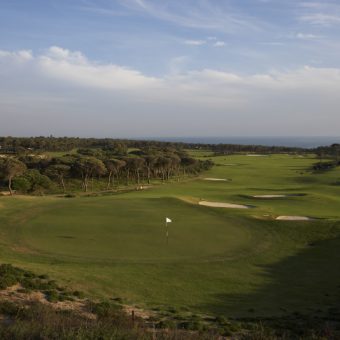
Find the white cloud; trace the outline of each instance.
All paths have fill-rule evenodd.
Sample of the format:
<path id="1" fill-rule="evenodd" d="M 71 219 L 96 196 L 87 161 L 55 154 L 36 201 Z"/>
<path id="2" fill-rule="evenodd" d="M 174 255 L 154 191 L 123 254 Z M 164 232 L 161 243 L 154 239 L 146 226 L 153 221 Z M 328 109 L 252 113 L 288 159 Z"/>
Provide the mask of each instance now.
<path id="1" fill-rule="evenodd" d="M 315 25 L 329 26 L 335 24 L 340 24 L 340 16 L 338 15 L 319 13 L 311 13 L 313 14 L 308 14 L 300 16 L 300 20 Z"/>
<path id="2" fill-rule="evenodd" d="M 0 60 L 8 59 L 9 60 L 17 62 L 25 62 L 33 59 L 32 51 L 28 50 L 23 50 L 16 52 L 12 52 L 0 50 Z"/>
<path id="3" fill-rule="evenodd" d="M 308 40 L 317 39 L 322 38 L 320 37 L 322 36 L 318 35 L 303 33 L 297 33 L 296 36 L 296 38 L 304 40 Z"/>
<path id="4" fill-rule="evenodd" d="M 216 47 L 222 47 L 226 45 L 224 41 L 216 41 L 213 46 Z"/>
<path id="5" fill-rule="evenodd" d="M 159 81 L 155 78 L 146 76 L 135 70 L 112 64 L 102 64 L 89 61 L 80 51 L 72 52 L 66 49 L 54 46 L 49 49 L 47 53 L 37 58 L 37 64 L 45 76 L 71 82 L 80 86 L 93 87 L 107 89 L 132 89 L 142 87 L 156 86 Z"/>
<path id="6" fill-rule="evenodd" d="M 328 28 L 332 26 L 339 25 L 340 23 L 340 3 L 337 1 L 310 1 L 308 2 L 303 2 L 299 4 L 298 14 L 298 18 L 301 22 L 309 24 L 315 26 L 323 26 Z"/>
<path id="7" fill-rule="evenodd" d="M 169 89 L 176 90 L 172 85 L 195 88 L 198 83 L 200 88 L 206 88 L 208 96 L 210 92 L 217 92 L 221 89 L 220 85 L 226 86 L 238 84 L 259 89 L 263 88 L 282 89 L 291 87 L 308 89 L 321 87 L 325 85 L 334 85 L 333 88 L 340 88 L 340 69 L 334 68 L 316 68 L 308 66 L 291 71 L 283 72 L 272 72 L 260 74 L 244 75 L 213 69 L 205 69 L 178 73 L 174 76 L 168 75 L 161 77 L 153 77 L 145 75 L 139 71 L 123 66 L 108 63 L 104 64 L 90 60 L 79 51 L 72 51 L 54 46 L 41 55 L 34 56 L 28 51 L 11 52 L 7 51 L 0 51 L 0 60 L 1 70 L 16 70 L 16 65 L 21 65 L 20 71 L 26 62 L 27 70 L 34 72 L 32 82 L 36 79 L 41 78 L 51 82 L 56 81 L 75 86 L 102 89 L 112 91 L 123 89 L 142 92 L 158 90 L 165 91 Z M 173 59 L 171 63 L 176 65 L 188 62 L 190 58 L 182 56 Z M 218 88 L 211 87 L 218 84 Z"/>
<path id="8" fill-rule="evenodd" d="M 204 40 L 185 40 L 184 42 L 186 45 L 199 46 L 206 44 L 206 41 Z"/>
<path id="9" fill-rule="evenodd" d="M 180 26 L 202 29 L 213 30 L 229 33 L 242 30 L 246 31 L 250 29 L 254 31 L 261 30 L 264 24 L 257 19 L 253 17 L 237 11 L 226 2 L 222 2 L 218 3 L 210 1 L 194 1 L 195 10 L 192 9 L 192 4 L 184 2 L 171 2 L 171 6 L 168 1 L 144 0 L 120 0 L 120 3 L 127 8 L 143 14 L 146 14 L 159 20 L 167 21 Z"/>

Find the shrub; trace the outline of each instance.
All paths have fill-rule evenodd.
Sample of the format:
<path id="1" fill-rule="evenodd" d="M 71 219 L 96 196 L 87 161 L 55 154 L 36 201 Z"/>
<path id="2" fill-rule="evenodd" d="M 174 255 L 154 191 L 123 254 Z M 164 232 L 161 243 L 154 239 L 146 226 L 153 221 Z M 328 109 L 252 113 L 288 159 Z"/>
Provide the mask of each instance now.
<path id="1" fill-rule="evenodd" d="M 49 291 L 45 291 L 45 295 L 47 300 L 50 302 L 55 302 L 59 301 L 59 295 L 57 291 L 55 290 L 47 290 Z"/>
<path id="2" fill-rule="evenodd" d="M 18 306 L 13 303 L 9 301 L 2 301 L 4 302 L 0 302 L 0 314 L 2 314 L 8 316 L 13 316 L 17 315 L 19 310 Z"/>
<path id="3" fill-rule="evenodd" d="M 22 176 L 19 177 L 15 178 L 14 177 L 13 184 L 13 189 L 17 191 L 22 193 L 26 193 L 30 190 L 31 186 L 31 185 L 30 181 L 26 178 Z"/>
<path id="4" fill-rule="evenodd" d="M 73 297 L 74 296 L 80 299 L 84 299 L 85 298 L 85 294 L 82 292 L 78 291 L 74 291 L 73 293 Z"/>
<path id="5" fill-rule="evenodd" d="M 117 313 L 117 311 L 121 310 L 121 306 L 120 306 L 116 304 L 105 301 L 104 302 L 96 303 L 92 303 L 90 307 L 91 311 L 99 317 L 111 317 L 116 315 Z"/>

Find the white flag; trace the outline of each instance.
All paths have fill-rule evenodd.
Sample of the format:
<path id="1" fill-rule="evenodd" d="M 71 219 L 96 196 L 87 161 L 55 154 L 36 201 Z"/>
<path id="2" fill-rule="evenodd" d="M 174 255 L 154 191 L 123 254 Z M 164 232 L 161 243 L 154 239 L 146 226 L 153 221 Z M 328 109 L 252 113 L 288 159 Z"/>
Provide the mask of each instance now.
<path id="1" fill-rule="evenodd" d="M 171 219 L 166 217 L 166 223 L 171 223 L 173 221 Z"/>

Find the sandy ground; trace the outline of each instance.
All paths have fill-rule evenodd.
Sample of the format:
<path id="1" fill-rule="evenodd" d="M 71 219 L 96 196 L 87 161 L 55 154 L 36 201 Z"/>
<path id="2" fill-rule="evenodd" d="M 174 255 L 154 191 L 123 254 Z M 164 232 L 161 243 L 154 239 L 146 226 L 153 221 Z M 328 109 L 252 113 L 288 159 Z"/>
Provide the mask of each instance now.
<path id="1" fill-rule="evenodd" d="M 275 218 L 277 219 L 275 220 L 280 220 L 297 221 L 304 221 L 313 220 L 313 219 L 306 216 L 279 216 Z"/>
<path id="2" fill-rule="evenodd" d="M 229 181 L 229 179 L 215 178 L 203 178 L 203 180 L 212 181 Z"/>
<path id="3" fill-rule="evenodd" d="M 10 192 L 8 191 L 1 191 L 0 194 L 0 196 L 10 196 Z M 15 193 L 15 191 L 12 192 Z"/>
<path id="4" fill-rule="evenodd" d="M 64 301 L 59 301 L 54 303 L 47 301 L 45 295 L 41 292 L 37 291 L 33 291 L 29 293 L 23 293 L 18 291 L 23 287 L 17 283 L 16 285 L 12 286 L 0 291 L 0 300 L 5 301 L 10 301 L 16 303 L 20 303 L 25 304 L 36 301 L 46 305 L 48 305 L 55 309 L 60 310 L 71 310 L 75 311 L 84 316 L 91 319 L 95 319 L 96 317 L 94 314 L 87 312 L 85 307 L 86 303 L 86 300 Z"/>
<path id="5" fill-rule="evenodd" d="M 248 209 L 251 207 L 244 205 L 234 204 L 228 203 L 218 202 L 200 201 L 199 204 L 200 205 L 212 207 L 228 208 L 241 209 Z"/>
<path id="6" fill-rule="evenodd" d="M 143 319 L 146 320 L 150 318 L 150 316 L 154 316 L 157 314 L 151 311 L 144 310 L 140 308 L 133 306 L 124 305 L 122 309 L 126 312 L 125 313 L 132 316 L 133 314 L 138 317 Z"/>

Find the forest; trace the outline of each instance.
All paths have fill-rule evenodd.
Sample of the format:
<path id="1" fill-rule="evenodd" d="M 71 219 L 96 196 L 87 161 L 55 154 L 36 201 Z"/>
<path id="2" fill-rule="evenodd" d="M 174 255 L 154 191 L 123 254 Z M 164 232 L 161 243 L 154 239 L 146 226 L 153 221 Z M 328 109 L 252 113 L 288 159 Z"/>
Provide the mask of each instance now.
<path id="1" fill-rule="evenodd" d="M 142 183 L 150 184 L 151 180 L 167 181 L 197 174 L 202 171 L 210 169 L 213 164 L 210 160 L 198 160 L 191 157 L 181 147 L 162 145 L 140 145 L 141 148 L 129 148 L 127 144 L 120 142 L 103 143 L 85 140 L 78 144 L 73 143 L 73 139 L 59 140 L 54 144 L 50 142 L 39 139 L 35 143 L 21 140 L 3 143 L 2 150 L 12 150 L 12 152 L 5 152 L 0 159 L 0 175 L 2 187 L 7 186 L 10 194 L 15 192 L 26 193 L 35 193 L 54 192 L 60 190 L 64 192 L 82 190 L 86 192 L 95 185 L 96 189 L 109 190 L 119 185 L 137 185 L 137 190 Z M 44 153 L 47 151 L 64 149 L 73 150 L 72 152 L 59 155 Z M 80 145 L 84 147 L 77 149 L 69 149 Z"/>

